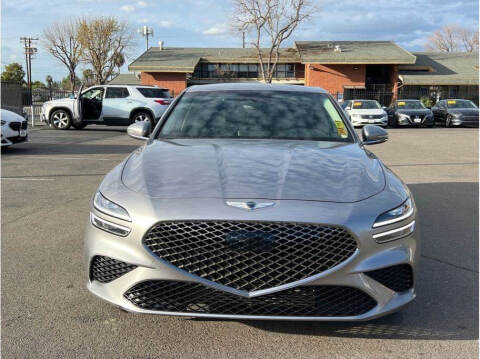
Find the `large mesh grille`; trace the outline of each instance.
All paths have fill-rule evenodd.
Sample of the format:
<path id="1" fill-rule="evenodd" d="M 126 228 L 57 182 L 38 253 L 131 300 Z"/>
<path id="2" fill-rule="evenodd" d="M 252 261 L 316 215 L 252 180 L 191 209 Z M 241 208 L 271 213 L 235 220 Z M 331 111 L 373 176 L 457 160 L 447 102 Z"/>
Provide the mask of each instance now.
<path id="1" fill-rule="evenodd" d="M 376 306 L 376 301 L 364 292 L 356 288 L 336 286 L 301 286 L 271 294 L 250 298 L 242 297 L 207 287 L 197 283 L 170 281 L 152 280 L 137 284 L 124 293 L 124 297 L 138 307 L 148 310 L 175 312 L 216 314 L 233 315 L 272 316 L 326 316 L 333 317 L 356 316 L 367 312 Z"/>
<path id="2" fill-rule="evenodd" d="M 195 221 L 183 222 L 162 222 L 153 227 L 147 234 L 144 240 L 145 246 L 161 259 L 197 276 L 240 290 L 252 291 L 270 288 L 303 279 L 327 270 L 343 262 L 355 252 L 357 244 L 353 237 L 344 229 L 339 227 L 309 224 L 272 222 Z"/>
<path id="3" fill-rule="evenodd" d="M 91 260 L 90 271 L 90 280 L 96 280 L 103 283 L 107 283 L 112 281 L 118 278 L 136 268 L 137 266 L 133 265 L 111 258 L 103 256 L 96 256 Z"/>

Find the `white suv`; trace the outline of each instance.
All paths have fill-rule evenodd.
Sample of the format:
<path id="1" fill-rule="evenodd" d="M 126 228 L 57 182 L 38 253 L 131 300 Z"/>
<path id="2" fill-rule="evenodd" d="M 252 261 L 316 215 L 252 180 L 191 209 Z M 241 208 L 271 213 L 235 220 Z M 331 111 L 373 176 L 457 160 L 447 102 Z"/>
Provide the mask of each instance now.
<path id="1" fill-rule="evenodd" d="M 90 124 L 119 125 L 128 125 L 137 121 L 148 121 L 153 127 L 158 120 L 172 102 L 172 98 L 167 89 L 154 86 L 138 85 L 99 85 L 88 88 L 84 91 L 80 88 L 79 95 L 74 98 L 61 99 L 44 102 L 41 113 L 42 120 L 57 129 L 66 130 L 72 126 L 77 129 L 81 129 Z"/>

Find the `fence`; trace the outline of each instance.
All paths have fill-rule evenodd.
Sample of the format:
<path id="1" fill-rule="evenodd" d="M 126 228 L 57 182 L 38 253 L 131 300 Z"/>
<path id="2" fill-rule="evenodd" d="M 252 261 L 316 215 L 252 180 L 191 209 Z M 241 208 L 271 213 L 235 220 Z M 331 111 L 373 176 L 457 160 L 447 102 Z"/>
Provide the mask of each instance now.
<path id="1" fill-rule="evenodd" d="M 1 108 L 23 115 L 23 88 L 21 84 L 15 83 L 3 82 L 2 80 L 1 85 Z"/>

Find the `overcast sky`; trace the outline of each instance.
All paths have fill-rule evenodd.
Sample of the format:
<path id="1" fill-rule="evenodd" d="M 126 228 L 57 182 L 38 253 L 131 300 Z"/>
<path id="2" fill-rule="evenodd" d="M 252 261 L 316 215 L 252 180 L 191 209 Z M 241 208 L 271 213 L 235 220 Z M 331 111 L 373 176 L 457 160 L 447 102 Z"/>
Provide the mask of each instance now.
<path id="1" fill-rule="evenodd" d="M 155 33 L 151 43 L 156 46 L 159 40 L 164 40 L 165 46 L 188 47 L 241 47 L 241 37 L 232 35 L 228 30 L 228 20 L 231 13 L 231 2 L 226 0 L 31 0 L 2 0 L 1 64 L 3 70 L 5 63 L 18 62 L 24 65 L 23 49 L 18 38 L 22 36 L 41 37 L 42 30 L 51 23 L 70 17 L 85 16 L 113 15 L 128 22 L 133 31 L 145 24 L 154 28 Z M 421 51 L 429 33 L 447 24 L 457 24 L 472 28 L 478 26 L 478 0 L 455 1 L 451 0 L 324 0 L 319 2 L 320 11 L 311 21 L 299 27 L 285 46 L 290 46 L 294 40 L 392 40 L 408 50 Z M 40 47 L 33 64 L 33 79 L 44 81 L 47 75 L 52 75 L 56 81 L 67 75 L 66 69 Z M 145 50 L 145 40 L 138 35 L 136 46 L 128 60 L 129 63 Z"/>

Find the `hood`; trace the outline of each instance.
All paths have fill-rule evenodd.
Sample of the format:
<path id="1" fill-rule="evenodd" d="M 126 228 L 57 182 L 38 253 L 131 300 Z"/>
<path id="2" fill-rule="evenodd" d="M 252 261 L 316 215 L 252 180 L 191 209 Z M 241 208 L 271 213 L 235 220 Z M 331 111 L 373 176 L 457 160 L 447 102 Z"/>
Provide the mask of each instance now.
<path id="1" fill-rule="evenodd" d="M 397 109 L 397 113 L 401 114 L 405 114 L 410 116 L 415 115 L 425 115 L 432 114 L 431 110 L 429 109 Z"/>
<path id="2" fill-rule="evenodd" d="M 473 108 L 459 108 L 457 109 L 449 109 L 448 112 L 453 114 L 458 113 L 459 113 L 466 116 L 478 116 L 479 114 L 479 109 Z"/>
<path id="3" fill-rule="evenodd" d="M 156 140 L 146 145 L 130 157 L 123 168 L 122 182 L 130 189 L 150 197 L 163 198 L 200 198 L 306 200 L 337 202 L 356 202 L 374 195 L 382 191 L 385 185 L 385 180 L 382 165 L 373 155 L 368 155 L 358 143 L 267 140 L 190 140 L 160 141 Z"/>
<path id="4" fill-rule="evenodd" d="M 0 111 L 0 116 L 1 120 L 5 121 L 6 123 L 22 121 L 26 121 L 26 119 L 18 114 L 8 110 L 2 109 Z"/>
<path id="5" fill-rule="evenodd" d="M 48 101 L 44 104 L 53 104 L 51 105 L 60 104 L 71 104 L 73 105 L 75 101 L 75 99 L 69 98 L 64 98 L 60 99 L 56 99 Z"/>
<path id="6" fill-rule="evenodd" d="M 350 114 L 369 115 L 386 115 L 386 112 L 382 109 L 353 109 L 349 111 L 350 113 Z"/>

